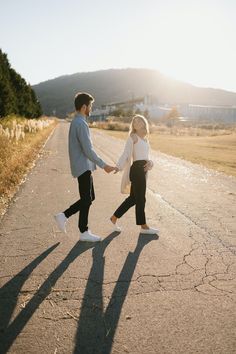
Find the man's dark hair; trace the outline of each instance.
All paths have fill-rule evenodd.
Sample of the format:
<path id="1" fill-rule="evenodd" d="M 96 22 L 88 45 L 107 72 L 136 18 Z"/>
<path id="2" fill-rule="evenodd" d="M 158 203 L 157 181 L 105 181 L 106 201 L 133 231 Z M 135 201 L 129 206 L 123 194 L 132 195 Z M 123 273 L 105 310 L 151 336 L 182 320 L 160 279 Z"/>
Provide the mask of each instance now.
<path id="1" fill-rule="evenodd" d="M 75 97 L 74 101 L 75 107 L 76 110 L 80 110 L 83 105 L 85 104 L 87 106 L 91 103 L 89 102 L 94 102 L 94 98 L 89 94 L 84 92 L 78 92 Z"/>

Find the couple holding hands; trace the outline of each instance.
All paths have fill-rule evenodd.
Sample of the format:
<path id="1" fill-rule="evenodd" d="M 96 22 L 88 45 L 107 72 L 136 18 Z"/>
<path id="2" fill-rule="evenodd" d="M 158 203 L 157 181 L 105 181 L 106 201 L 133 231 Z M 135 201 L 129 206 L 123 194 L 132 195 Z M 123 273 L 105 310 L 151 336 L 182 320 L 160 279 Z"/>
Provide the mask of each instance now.
<path id="1" fill-rule="evenodd" d="M 147 172 L 152 169 L 153 163 L 149 158 L 149 143 L 147 139 L 149 132 L 149 128 L 147 120 L 142 115 L 135 115 L 132 120 L 129 135 L 124 150 L 117 163 L 114 167 L 107 164 L 97 155 L 93 148 L 88 125 L 86 119 L 90 114 L 94 100 L 90 94 L 82 92 L 76 94 L 74 103 L 75 105 L 76 114 L 70 125 L 69 136 L 69 154 L 71 170 L 73 177 L 77 178 L 80 196 L 80 199 L 73 204 L 66 210 L 54 216 L 57 224 L 61 231 L 66 232 L 66 225 L 68 218 L 79 211 L 79 221 L 78 225 L 80 233 L 80 240 L 85 241 L 94 242 L 101 241 L 101 237 L 91 232 L 88 227 L 88 218 L 90 206 L 95 198 L 92 173 L 96 169 L 96 165 L 103 169 L 108 173 L 113 172 L 124 171 L 121 183 L 121 193 L 128 193 L 129 195 L 110 218 L 111 225 L 114 231 L 121 232 L 121 228 L 117 224 L 117 220 L 123 215 L 133 206 L 135 206 L 136 224 L 140 226 L 140 233 L 147 234 L 158 234 L 158 230 L 147 225 L 145 216 L 146 184 Z"/>

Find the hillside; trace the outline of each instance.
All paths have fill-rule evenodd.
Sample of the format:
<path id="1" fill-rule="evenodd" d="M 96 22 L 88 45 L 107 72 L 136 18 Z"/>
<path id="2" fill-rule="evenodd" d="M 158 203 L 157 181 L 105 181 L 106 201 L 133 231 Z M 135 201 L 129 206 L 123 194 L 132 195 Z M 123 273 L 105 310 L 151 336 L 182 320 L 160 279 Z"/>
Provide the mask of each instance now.
<path id="1" fill-rule="evenodd" d="M 59 117 L 63 117 L 69 112 L 74 111 L 73 98 L 76 92 L 81 91 L 86 91 L 92 94 L 96 98 L 95 107 L 108 103 L 117 102 L 150 94 L 155 96 L 160 104 L 166 103 L 173 104 L 181 104 L 185 103 L 209 105 L 236 105 L 236 93 L 218 89 L 197 87 L 190 84 L 171 79 L 154 70 L 146 69 L 111 69 L 93 72 L 79 73 L 71 75 L 62 76 L 33 86 L 45 114 L 51 115 L 54 110 Z"/>

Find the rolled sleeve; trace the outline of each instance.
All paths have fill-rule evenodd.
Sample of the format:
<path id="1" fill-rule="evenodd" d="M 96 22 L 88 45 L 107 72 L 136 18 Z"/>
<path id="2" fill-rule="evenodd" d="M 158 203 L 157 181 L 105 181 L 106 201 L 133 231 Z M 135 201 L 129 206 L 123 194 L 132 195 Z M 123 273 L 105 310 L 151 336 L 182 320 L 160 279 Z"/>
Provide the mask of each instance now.
<path id="1" fill-rule="evenodd" d="M 93 147 L 89 132 L 89 129 L 86 123 L 82 123 L 84 124 L 80 124 L 76 127 L 76 131 L 77 137 L 81 145 L 83 151 L 86 156 L 89 160 L 93 162 L 101 168 L 104 168 L 106 164 L 96 153 L 93 148 Z"/>

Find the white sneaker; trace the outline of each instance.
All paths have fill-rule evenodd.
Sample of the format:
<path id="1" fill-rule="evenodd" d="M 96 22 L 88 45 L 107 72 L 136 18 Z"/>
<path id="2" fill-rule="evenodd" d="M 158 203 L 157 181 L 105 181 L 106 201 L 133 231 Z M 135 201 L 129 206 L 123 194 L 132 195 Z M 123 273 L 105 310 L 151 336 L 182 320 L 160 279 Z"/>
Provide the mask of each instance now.
<path id="1" fill-rule="evenodd" d="M 54 215 L 54 217 L 55 219 L 59 229 L 63 232 L 66 233 L 66 225 L 67 219 L 64 213 L 60 213 L 56 215 Z"/>
<path id="2" fill-rule="evenodd" d="M 101 241 L 101 237 L 97 236 L 98 235 L 92 234 L 93 233 L 89 230 L 86 231 L 82 233 L 80 233 L 80 241 L 96 242 Z"/>
<path id="3" fill-rule="evenodd" d="M 123 229 L 119 226 L 115 224 L 110 220 L 111 223 L 113 227 L 113 233 L 114 231 L 117 232 L 121 232 L 122 230 Z"/>
<path id="4" fill-rule="evenodd" d="M 155 228 L 151 228 L 145 229 L 141 228 L 140 231 L 141 234 L 157 234 L 157 235 L 159 234 L 159 230 Z"/>

